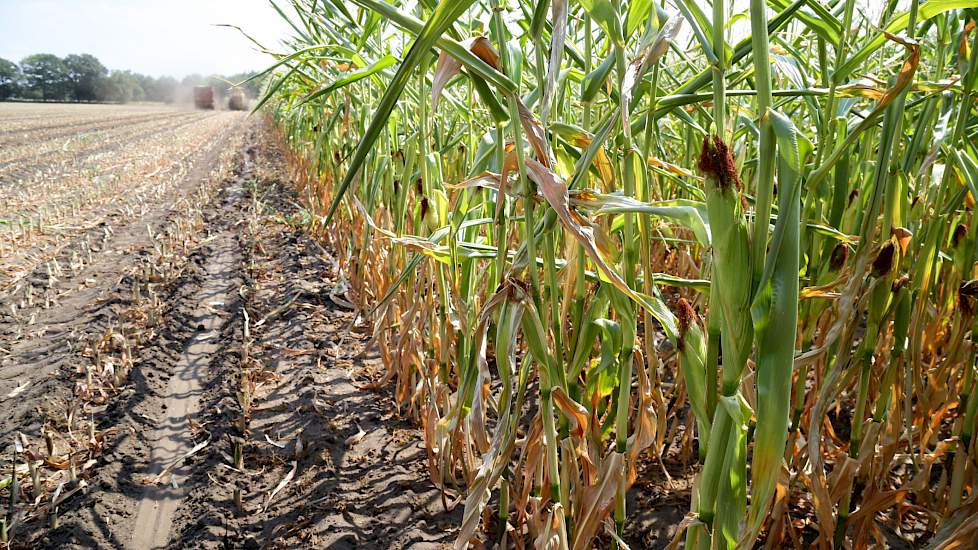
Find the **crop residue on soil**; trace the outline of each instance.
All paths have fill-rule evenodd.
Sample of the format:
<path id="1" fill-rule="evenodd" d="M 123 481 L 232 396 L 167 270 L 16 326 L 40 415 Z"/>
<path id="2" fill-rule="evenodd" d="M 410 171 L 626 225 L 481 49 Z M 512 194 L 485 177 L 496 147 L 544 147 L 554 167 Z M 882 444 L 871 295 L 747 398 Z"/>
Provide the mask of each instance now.
<path id="1" fill-rule="evenodd" d="M 0 296 L 0 396 L 9 412 L 0 423 L 4 451 L 22 433 L 28 453 L 39 458 L 39 493 L 24 474 L 18 476 L 18 523 L 13 531 L 12 548 L 271 548 L 316 547 L 443 548 L 454 540 L 461 509 L 447 510 L 441 493 L 431 484 L 417 426 L 400 419 L 387 389 L 365 390 L 362 386 L 379 377 L 382 366 L 365 346 L 368 337 L 343 299 L 334 256 L 303 234 L 282 151 L 273 145 L 277 138 L 256 119 L 231 114 L 220 121 L 207 116 L 209 139 L 167 170 L 162 190 L 142 196 L 136 209 L 121 196 L 99 206 L 100 223 L 55 241 L 38 234 L 36 254 L 3 254 L 9 283 Z M 27 188 L 44 189 L 44 178 L 20 179 L 26 169 L 56 160 L 71 179 L 84 163 L 96 162 L 102 150 L 143 146 L 142 140 L 126 145 L 124 134 L 131 125 L 172 124 L 176 142 L 197 139 L 198 126 L 167 123 L 187 115 L 138 112 L 103 123 L 76 117 L 16 131 L 55 140 L 82 128 L 106 137 L 70 155 L 40 146 L 30 159 L 11 158 L 0 176 Z M 59 276 L 46 277 L 53 261 L 63 268 Z M 54 440 L 52 453 L 46 449 L 45 436 Z"/>

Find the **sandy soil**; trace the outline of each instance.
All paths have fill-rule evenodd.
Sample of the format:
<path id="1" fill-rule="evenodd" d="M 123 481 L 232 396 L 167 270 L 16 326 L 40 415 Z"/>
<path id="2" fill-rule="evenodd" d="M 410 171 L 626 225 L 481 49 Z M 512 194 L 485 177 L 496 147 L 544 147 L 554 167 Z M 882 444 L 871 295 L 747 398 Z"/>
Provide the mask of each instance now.
<path id="1" fill-rule="evenodd" d="M 84 270 L 56 282 L 57 304 L 24 309 L 0 319 L 0 399 L 8 414 L 0 416 L 1 468 L 8 473 L 13 440 L 22 434 L 39 467 L 42 490 L 36 496 L 28 478 L 21 474 L 12 548 L 442 548 L 453 542 L 461 510 L 446 511 L 439 492 L 429 483 L 417 427 L 399 419 L 387 389 L 365 391 L 358 386 L 379 373 L 380 362 L 362 349 L 367 336 L 335 292 L 336 274 L 331 254 L 306 238 L 293 220 L 297 211 L 280 150 L 258 120 L 236 120 L 217 142 L 194 159 L 175 195 L 114 228 Z M 57 498 L 57 528 L 52 528 L 52 499 Z M 113 366 L 112 384 L 103 384 L 107 365 Z M 53 453 L 46 450 L 45 433 L 54 441 Z M 3 503 L 9 502 L 9 487 L 0 492 Z"/>

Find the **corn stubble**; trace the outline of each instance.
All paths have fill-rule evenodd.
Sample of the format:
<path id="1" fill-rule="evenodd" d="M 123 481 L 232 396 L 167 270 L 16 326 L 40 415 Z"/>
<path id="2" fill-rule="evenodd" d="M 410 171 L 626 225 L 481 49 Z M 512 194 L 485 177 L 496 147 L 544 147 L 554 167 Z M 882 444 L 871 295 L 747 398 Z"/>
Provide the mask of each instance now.
<path id="1" fill-rule="evenodd" d="M 293 0 L 283 15 L 296 31 L 272 68 L 263 100 L 284 132 L 308 210 L 307 226 L 337 250 L 349 289 L 382 357 L 400 409 L 422 424 L 430 473 L 447 502 L 465 502 L 457 549 L 481 539 L 503 547 L 582 548 L 623 544 L 630 513 L 625 497 L 644 461 L 673 461 L 695 480 L 688 514 L 671 543 L 689 548 L 869 547 L 896 535 L 931 548 L 966 548 L 978 535 L 975 452 L 975 265 L 978 164 L 975 99 L 978 1 L 914 0 L 902 13 L 894 1 L 869 14 L 853 1 L 752 0 L 743 15 L 721 1 L 707 14 L 695 0 L 611 2 L 607 0 L 516 2 L 462 0 L 395 5 L 378 0 Z"/>
<path id="2" fill-rule="evenodd" d="M 174 204 L 175 214 L 155 231 L 149 225 L 150 252 L 125 269 L 123 278 L 131 288 L 129 297 L 109 325 L 79 340 L 79 361 L 74 367 L 75 383 L 68 399 L 50 399 L 37 412 L 44 420 L 40 439 L 17 432 L 0 459 L 0 548 L 24 546 L 32 529 L 29 524 L 44 522 L 52 529 L 57 529 L 71 497 L 94 488 L 88 481 L 98 470 L 113 438 L 118 436 L 119 426 L 100 429 L 112 401 L 130 390 L 129 375 L 135 365 L 133 352 L 153 341 L 162 329 L 167 306 L 162 291 L 184 273 L 192 252 L 204 242 L 204 208 L 213 202 L 220 183 L 230 172 L 232 147 L 219 158 L 220 171 L 201 181 L 198 188 Z M 151 206 L 151 197 L 172 191 L 185 175 L 187 159 L 185 150 L 199 145 L 198 140 L 215 128 L 208 123 L 178 137 L 165 149 L 151 148 L 145 160 L 155 165 L 168 162 L 169 169 L 156 180 L 147 175 L 127 174 L 118 196 L 102 197 L 104 212 L 92 211 L 80 218 L 65 221 L 44 220 L 34 235 L 19 235 L 18 249 L 31 253 L 24 256 L 39 265 L 48 257 L 48 279 L 43 289 L 37 290 L 30 270 L 21 268 L 5 256 L 11 270 L 0 284 L 0 295 L 7 300 L 16 319 L 19 309 L 45 310 L 53 305 L 53 300 L 31 302 L 31 295 L 54 292 L 58 277 L 77 276 L 96 254 L 104 252 L 114 226 L 106 224 L 102 240 L 79 239 L 87 254 L 62 267 L 46 245 L 53 244 L 44 235 L 57 232 L 59 241 L 86 229 L 88 223 L 107 224 L 106 220 L 123 220 Z M 39 186 L 54 186 L 55 180 L 68 191 L 85 188 L 85 176 L 65 176 L 49 168 L 35 179 L 3 190 L 11 196 L 36 191 L 35 202 L 41 205 L 57 204 L 61 196 L 38 192 Z M 27 383 L 0 397 L 2 401 L 17 399 L 26 388 Z M 13 339 L 22 337 L 35 322 L 21 317 L 23 324 Z M 145 483 L 163 483 L 165 476 L 140 480 Z M 4 206 L 14 210 L 20 203 L 11 200 Z M 143 181 L 143 189 L 131 186 L 133 180 Z M 75 346 L 70 339 L 62 345 Z M 149 158 L 158 152 L 162 158 Z"/>

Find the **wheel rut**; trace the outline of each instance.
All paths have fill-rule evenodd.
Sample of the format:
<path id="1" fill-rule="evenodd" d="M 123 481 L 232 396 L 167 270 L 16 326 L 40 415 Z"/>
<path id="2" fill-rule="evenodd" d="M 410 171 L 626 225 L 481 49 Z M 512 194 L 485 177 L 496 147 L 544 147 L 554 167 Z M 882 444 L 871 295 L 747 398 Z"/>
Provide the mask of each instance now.
<path id="1" fill-rule="evenodd" d="M 54 283 L 62 298 L 45 310 L 38 305 L 23 312 L 36 314 L 37 324 L 28 326 L 23 316 L 0 321 L 0 345 L 8 354 L 0 368 L 0 401 L 9 411 L 0 420 L 0 441 L 23 433 L 32 452 L 44 453 L 44 433 L 54 434 L 54 456 L 73 457 L 76 468 L 71 474 L 46 467 L 41 475 L 44 504 L 38 507 L 22 501 L 19 524 L 10 548 L 159 548 L 167 545 L 171 519 L 190 478 L 182 457 L 199 442 L 211 440 L 197 418 L 199 394 L 213 379 L 210 369 L 218 348 L 229 343 L 220 333 L 239 310 L 236 298 L 241 264 L 236 224 L 248 161 L 243 150 L 254 138 L 257 121 L 236 122 L 189 165 L 169 201 L 154 202 L 145 215 L 117 226 L 95 261 L 76 274 Z M 46 504 L 55 488 L 67 495 L 55 509 Z M 105 367 L 116 368 L 115 383 L 107 383 Z M 95 435 L 88 443 L 71 435 L 82 432 Z"/>
<path id="2" fill-rule="evenodd" d="M 175 186 L 168 203 L 153 209 L 145 215 L 131 220 L 113 219 L 107 221 L 112 228 L 111 238 L 102 245 L 104 252 L 77 274 L 66 272 L 52 289 L 59 297 L 50 309 L 33 308 L 21 311 L 20 318 L 10 315 L 11 305 L 20 301 L 19 297 L 8 293 L 9 281 L 0 275 L 0 346 L 3 350 L 0 360 L 0 396 L 5 395 L 20 385 L 28 385 L 23 397 L 31 400 L 49 392 L 48 384 L 55 382 L 49 375 L 65 362 L 78 361 L 77 357 L 64 349 L 65 339 L 98 325 L 104 316 L 103 305 L 111 305 L 120 292 L 119 283 L 133 266 L 154 245 L 148 235 L 163 232 L 177 212 L 174 206 L 182 198 L 191 197 L 218 162 L 221 151 L 231 146 L 236 129 L 230 129 L 193 162 L 186 177 Z M 0 419 L 0 441 L 14 429 L 31 430 L 15 413 Z M 51 256 L 67 266 L 72 250 L 78 250 L 83 237 L 79 236 L 75 241 L 64 244 L 61 253 Z M 103 230 L 101 225 L 91 229 L 84 237 L 94 242 Z M 23 325 L 24 320 L 35 316 L 43 329 Z M 43 268 L 38 268 L 27 278 L 37 280 L 43 277 Z M 91 285 L 79 283 L 86 280 L 91 281 Z"/>
<path id="3" fill-rule="evenodd" d="M 0 434 L 26 433 L 31 452 L 44 452 L 43 433 L 67 434 L 91 430 L 98 448 L 75 449 L 77 477 L 46 471 L 48 489 L 64 488 L 57 508 L 22 505 L 25 516 L 12 548 L 127 549 L 387 548 L 442 549 L 454 540 L 461 514 L 429 480 L 428 463 L 418 429 L 393 404 L 394 388 L 387 385 L 366 391 L 361 385 L 383 378 L 383 360 L 370 346 L 370 334 L 342 294 L 339 256 L 309 237 L 289 173 L 288 156 L 273 130 L 253 121 L 228 143 L 220 159 L 202 158 L 202 166 L 217 164 L 220 180 L 208 177 L 206 192 L 194 193 L 185 211 L 152 231 L 153 250 L 112 255 L 118 269 L 89 268 L 75 278 L 97 281 L 68 296 L 43 318 L 52 332 L 35 336 L 46 348 L 31 378 L 16 377 L 0 390 L 21 388 L 18 398 L 30 403 L 11 408 L 15 418 L 0 419 Z M 131 370 L 99 400 L 79 397 L 87 382 L 77 363 L 104 379 L 107 365 L 131 365 Z M 115 235 L 119 246 L 136 239 L 141 220 Z M 11 375 L 29 349 L 16 348 L 18 359 L 5 367 Z M 67 456 L 65 436 L 59 436 L 54 456 Z M 64 411 L 82 411 L 86 418 L 63 421 Z M 74 350 L 63 349 L 62 339 L 79 342 Z M 170 265 L 164 278 L 155 266 Z"/>
<path id="4" fill-rule="evenodd" d="M 198 442 L 193 434 L 191 419 L 198 413 L 200 397 L 209 374 L 211 360 L 219 350 L 219 337 L 223 326 L 232 312 L 227 311 L 229 297 L 234 290 L 234 274 L 239 262 L 231 234 L 226 230 L 215 237 L 212 243 L 213 254 L 208 258 L 206 266 L 206 279 L 196 295 L 198 307 L 193 316 L 198 331 L 191 338 L 174 369 L 164 396 L 163 409 L 167 411 L 167 416 L 162 418 L 151 439 L 152 445 L 149 474 L 156 483 L 147 484 L 133 524 L 133 535 L 128 547 L 134 549 L 161 548 L 167 545 L 174 515 L 187 491 L 185 484 L 190 475 L 189 466 L 185 464 L 183 458 L 206 445 L 206 441 Z"/>

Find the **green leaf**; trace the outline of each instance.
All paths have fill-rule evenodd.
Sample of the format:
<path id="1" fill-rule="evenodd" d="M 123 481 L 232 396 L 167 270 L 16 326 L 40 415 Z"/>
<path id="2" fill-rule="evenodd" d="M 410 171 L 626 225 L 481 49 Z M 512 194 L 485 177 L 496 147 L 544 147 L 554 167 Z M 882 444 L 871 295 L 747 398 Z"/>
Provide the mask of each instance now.
<path id="1" fill-rule="evenodd" d="M 349 187 L 358 175 L 369 152 L 385 127 L 388 119 L 398 100 L 408 83 L 414 70 L 439 38 L 467 9 L 475 0 L 442 0 L 429 20 L 411 47 L 383 96 L 364 135 L 357 146 L 347 172 L 337 189 L 325 218 L 327 224 L 331 220 Z"/>
<path id="2" fill-rule="evenodd" d="M 796 0 L 792 4 L 768 22 L 768 35 L 773 34 L 793 20 L 794 14 L 811 0 Z M 686 81 L 675 90 L 671 95 L 684 95 L 693 93 L 712 82 L 712 74 L 710 69 L 705 69 Z M 737 64 L 752 51 L 751 37 L 746 37 L 737 43 L 730 58 L 730 65 Z M 673 106 L 656 112 L 656 119 L 677 107 Z M 708 50 L 707 56 L 712 55 L 712 50 Z"/>
<path id="3" fill-rule="evenodd" d="M 551 3 L 550 0 L 538 0 L 536 3 L 530 25 L 530 35 L 535 38 L 541 37 L 545 23 L 547 19 L 548 9 Z"/>
<path id="4" fill-rule="evenodd" d="M 607 56 L 607 58 L 592 71 L 586 75 L 582 83 L 582 87 L 581 100 L 586 103 L 593 101 L 604 85 L 614 65 L 615 57 L 613 53 Z"/>
<path id="5" fill-rule="evenodd" d="M 514 82 L 470 52 L 464 45 L 450 38 L 438 36 L 433 44 L 447 51 L 467 68 L 508 93 L 515 93 L 518 88 Z M 393 6 L 381 0 L 351 0 L 352 2 L 365 8 L 378 12 L 400 28 L 414 35 L 420 35 L 427 27 L 421 20 L 398 10 Z M 471 5 L 471 1 L 465 0 Z"/>
<path id="6" fill-rule="evenodd" d="M 680 199 L 650 203 L 646 203 L 618 194 L 596 194 L 594 198 L 580 204 L 591 207 L 596 206 L 595 215 L 610 214 L 635 213 L 670 219 L 691 230 L 701 244 L 707 247 L 711 246 L 711 235 L 705 205 L 700 202 Z"/>
<path id="7" fill-rule="evenodd" d="M 629 6 L 626 22 L 625 31 L 625 38 L 630 37 L 635 30 L 643 23 L 649 19 L 650 14 L 654 8 L 654 4 L 653 0 L 632 0 Z"/>
<path id="8" fill-rule="evenodd" d="M 699 7 L 694 0 L 677 0 L 677 6 L 682 14 L 690 24 L 694 35 L 708 61 L 711 65 L 716 63 L 718 59 L 715 53 L 712 42 L 712 26 L 706 16 Z"/>
<path id="9" fill-rule="evenodd" d="M 477 93 L 489 111 L 493 119 L 497 124 L 505 122 L 509 119 L 509 111 L 500 102 L 497 96 L 489 86 L 485 79 L 474 73 L 468 73 L 469 76 Z"/>
<path id="10" fill-rule="evenodd" d="M 841 38 L 841 23 L 834 15 L 818 2 L 807 2 L 806 7 L 812 10 L 815 13 L 811 13 L 803 9 L 798 10 L 795 17 L 822 39 L 833 45 L 837 45 Z M 768 0 L 768 4 L 780 10 L 785 10 L 792 4 L 786 0 Z"/>
<path id="11" fill-rule="evenodd" d="M 755 446 L 752 460 L 751 507 L 745 536 L 750 537 L 747 546 L 751 546 L 766 516 L 780 472 L 787 435 L 799 294 L 799 280 L 801 180 L 804 159 L 810 146 L 791 121 L 779 113 L 770 109 L 766 115 L 770 118 L 778 146 L 778 182 L 779 212 L 758 291 L 751 309 L 757 347 L 755 376 L 757 395 Z"/>
<path id="12" fill-rule="evenodd" d="M 619 366 L 618 356 L 622 345 L 622 333 L 620 323 L 607 319 L 602 318 L 594 320 L 592 324 L 600 329 L 600 360 L 587 374 L 587 394 L 593 401 L 592 395 L 597 392 L 599 398 L 604 398 L 611 394 L 617 386 L 617 382 Z"/>
<path id="13" fill-rule="evenodd" d="M 288 72 L 270 83 L 262 97 L 259 100 L 251 111 L 252 114 L 259 111 L 278 91 L 291 77 L 298 70 L 298 66 L 290 68 Z"/>
<path id="14" fill-rule="evenodd" d="M 320 97 L 327 96 L 336 90 L 373 75 L 395 64 L 396 60 L 392 55 L 387 55 L 369 66 L 361 70 L 352 72 L 342 78 L 338 79 L 303 98 L 298 104 L 298 106 Z"/>
<path id="15" fill-rule="evenodd" d="M 623 36 L 620 19 L 615 5 L 609 0 L 579 0 L 580 3 L 599 27 L 617 44 L 623 43 Z"/>
<path id="16" fill-rule="evenodd" d="M 857 51 L 847 58 L 846 62 L 834 71 L 835 76 L 839 74 L 839 78 L 844 78 L 853 73 L 858 71 L 867 58 L 886 43 L 886 37 L 880 33 Z M 935 16 L 951 10 L 973 8 L 978 8 L 978 0 L 930 0 L 920 4 L 917 14 L 917 20 L 918 24 Z M 904 12 L 891 19 L 885 30 L 891 34 L 898 34 L 904 31 L 909 23 L 910 12 Z"/>

